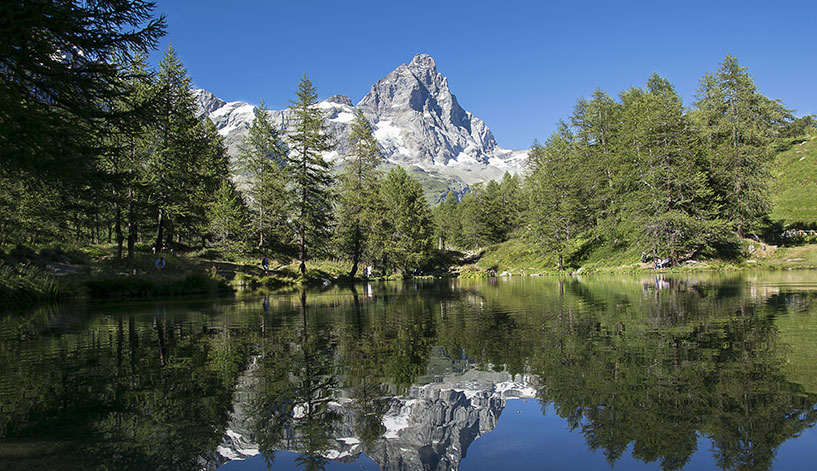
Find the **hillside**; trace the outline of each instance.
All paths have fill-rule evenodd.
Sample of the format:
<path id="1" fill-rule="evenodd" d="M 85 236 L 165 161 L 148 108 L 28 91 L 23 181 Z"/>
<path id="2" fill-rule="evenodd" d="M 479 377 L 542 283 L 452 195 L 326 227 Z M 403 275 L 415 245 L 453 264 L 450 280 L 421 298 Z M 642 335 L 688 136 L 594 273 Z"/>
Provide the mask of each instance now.
<path id="1" fill-rule="evenodd" d="M 788 228 L 806 228 L 817 229 L 817 133 L 813 132 L 809 136 L 795 139 L 775 156 L 771 172 L 773 180 L 770 186 L 773 209 L 770 215 L 771 220 Z M 494 269 L 500 272 L 506 271 L 517 274 L 546 273 L 554 271 L 556 261 L 553 257 L 541 255 L 532 244 L 520 239 L 487 246 L 478 263 L 480 270 Z M 784 247 L 761 254 L 755 253 L 748 264 L 737 261 L 710 260 L 703 263 L 691 261 L 687 264 L 689 268 L 708 269 L 760 266 L 775 269 L 808 268 L 817 267 L 817 244 L 809 244 L 804 246 Z M 589 271 L 619 269 L 636 270 L 650 267 L 644 264 L 638 264 L 639 251 L 634 249 L 624 250 L 620 247 L 613 247 L 608 244 L 601 244 L 585 252 L 580 265 L 583 271 Z M 745 248 L 753 244 L 752 240 L 744 239 Z"/>
<path id="2" fill-rule="evenodd" d="M 793 145 L 776 156 L 772 171 L 775 181 L 772 186 L 772 198 L 773 206 L 771 217 L 773 221 L 782 221 L 785 227 L 808 228 L 817 228 L 817 135 L 813 134 L 802 140 L 795 141 Z"/>

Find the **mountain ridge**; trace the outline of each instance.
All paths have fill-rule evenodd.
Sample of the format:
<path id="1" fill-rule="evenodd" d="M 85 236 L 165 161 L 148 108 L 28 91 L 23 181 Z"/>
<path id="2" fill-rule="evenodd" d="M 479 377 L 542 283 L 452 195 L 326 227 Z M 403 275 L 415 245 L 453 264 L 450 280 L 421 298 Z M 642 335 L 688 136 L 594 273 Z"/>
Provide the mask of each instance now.
<path id="1" fill-rule="evenodd" d="M 527 150 L 502 149 L 485 123 L 462 107 L 448 85 L 448 79 L 438 72 L 434 59 L 429 54 L 417 54 L 409 64 L 402 64 L 372 85 L 370 90 L 355 106 L 349 96 L 333 95 L 315 105 L 324 111 L 325 121 L 337 144 L 335 149 L 324 156 L 337 164 L 340 157 L 348 151 L 347 135 L 356 111 L 360 109 L 371 123 L 375 136 L 382 148 L 385 166 L 400 165 L 408 168 L 423 183 L 430 200 L 441 200 L 450 189 L 460 194 L 471 185 L 483 181 L 500 179 L 505 172 L 516 173 L 521 171 L 527 156 Z M 196 89 L 194 93 L 201 114 L 209 117 L 223 137 L 229 153 L 233 160 L 238 154 L 238 146 L 246 135 L 254 117 L 255 106 L 245 102 L 228 102 L 203 89 Z M 269 110 L 273 122 L 279 126 L 286 122 L 292 111 L 287 110 Z"/>

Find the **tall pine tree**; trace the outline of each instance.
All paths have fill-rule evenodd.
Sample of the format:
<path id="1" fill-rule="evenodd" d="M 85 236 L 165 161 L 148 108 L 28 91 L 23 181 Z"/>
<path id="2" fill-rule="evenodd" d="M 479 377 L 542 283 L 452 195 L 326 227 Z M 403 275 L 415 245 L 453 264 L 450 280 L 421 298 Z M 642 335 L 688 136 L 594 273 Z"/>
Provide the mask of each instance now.
<path id="1" fill-rule="evenodd" d="M 698 100 L 694 103 L 697 122 L 708 152 L 710 163 L 710 174 L 715 195 L 721 205 L 722 218 L 732 223 L 739 237 L 756 227 L 769 210 L 768 183 L 770 179 L 768 167 L 773 155 L 772 141 L 791 115 L 779 102 L 768 99 L 759 92 L 746 68 L 740 66 L 735 56 L 727 55 L 715 74 L 707 74 L 701 79 L 698 91 Z"/>
<path id="2" fill-rule="evenodd" d="M 289 108 L 292 112 L 287 131 L 287 138 L 289 145 L 288 163 L 290 167 L 293 196 L 293 220 L 297 231 L 299 267 L 302 276 L 306 275 L 306 259 L 327 244 L 332 232 L 332 188 L 333 178 L 330 165 L 321 154 L 332 149 L 333 145 L 325 123 L 322 111 L 316 105 L 318 95 L 310 80 L 304 75 L 299 84 L 295 99 L 290 102 Z"/>
<path id="3" fill-rule="evenodd" d="M 289 252 L 288 248 L 291 246 L 292 234 L 288 224 L 291 196 L 287 185 L 290 180 L 289 168 L 287 166 L 287 147 L 283 139 L 283 134 L 272 120 L 271 115 L 262 102 L 255 112 L 255 118 L 246 137 L 240 146 L 237 173 L 249 197 L 249 204 L 251 211 L 251 224 L 257 234 L 257 247 L 263 251 L 270 249 L 281 254 Z"/>
<path id="4" fill-rule="evenodd" d="M 378 236 L 383 242 L 385 265 L 397 267 L 404 273 L 408 273 L 414 268 L 418 268 L 426 262 L 433 247 L 434 228 L 430 210 L 424 196 L 421 185 L 399 166 L 392 169 L 385 177 L 381 186 L 381 197 L 384 209 L 382 223 L 379 228 Z"/>
<path id="5" fill-rule="evenodd" d="M 380 147 L 373 134 L 372 126 L 359 109 L 349 131 L 349 153 L 344 156 L 345 167 L 342 175 L 337 216 L 338 220 L 337 237 L 340 250 L 352 258 L 352 266 L 349 273 L 349 278 L 354 278 L 362 255 L 370 236 L 371 224 L 378 206 L 379 186 L 379 174 L 377 168 L 382 158 Z"/>

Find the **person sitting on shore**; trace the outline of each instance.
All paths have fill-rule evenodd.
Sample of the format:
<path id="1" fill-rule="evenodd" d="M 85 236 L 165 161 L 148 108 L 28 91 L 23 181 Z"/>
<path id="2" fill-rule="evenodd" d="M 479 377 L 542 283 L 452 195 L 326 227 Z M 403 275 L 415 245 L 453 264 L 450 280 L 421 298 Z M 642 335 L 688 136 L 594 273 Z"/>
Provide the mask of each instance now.
<path id="1" fill-rule="evenodd" d="M 166 264 L 166 259 L 162 256 L 158 257 L 155 262 L 155 267 L 158 272 L 163 272 L 165 268 Z"/>
<path id="2" fill-rule="evenodd" d="M 264 256 L 261 263 L 262 268 L 264 272 L 264 275 L 267 275 L 269 270 L 269 261 L 268 257 Z"/>

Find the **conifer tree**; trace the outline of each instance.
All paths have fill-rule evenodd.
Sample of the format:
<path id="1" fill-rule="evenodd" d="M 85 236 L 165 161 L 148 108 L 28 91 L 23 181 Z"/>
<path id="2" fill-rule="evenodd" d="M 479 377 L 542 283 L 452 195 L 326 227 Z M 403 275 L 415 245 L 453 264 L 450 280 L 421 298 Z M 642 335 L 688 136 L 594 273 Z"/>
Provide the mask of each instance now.
<path id="1" fill-rule="evenodd" d="M 289 146 L 288 164 L 291 172 L 293 197 L 293 219 L 297 231 L 299 267 L 302 276 L 306 275 L 306 260 L 315 252 L 321 249 L 329 240 L 332 228 L 332 196 L 331 187 L 333 180 L 330 166 L 320 154 L 332 149 L 333 145 L 324 121 L 323 113 L 317 106 L 317 92 L 305 74 L 299 84 L 295 100 L 290 101 L 289 109 L 293 112 L 287 130 L 287 138 Z"/>
<path id="2" fill-rule="evenodd" d="M 105 129 L 107 120 L 121 119 L 121 110 L 109 107 L 110 101 L 129 95 L 129 82 L 118 79 L 133 63 L 133 52 L 146 52 L 154 48 L 158 39 L 164 34 L 165 22 L 163 17 L 153 18 L 154 2 L 142 0 L 131 0 L 127 2 L 62 0 L 57 1 L 4 2 L 2 9 L 2 32 L 0 42 L 0 170 L 20 169 L 40 178 L 66 180 L 87 178 L 86 171 L 92 171 L 95 157 L 103 149 L 98 134 Z"/>
<path id="3" fill-rule="evenodd" d="M 741 67 L 734 56 L 726 55 L 716 74 L 706 74 L 700 81 L 695 115 L 707 149 L 710 162 L 710 174 L 715 195 L 721 205 L 722 218 L 732 223 L 739 237 L 755 227 L 769 209 L 768 184 L 770 179 L 768 168 L 772 155 L 772 142 L 783 123 L 791 118 L 790 112 L 778 102 L 771 100 L 759 93 L 752 78 L 745 67 Z"/>
<path id="4" fill-rule="evenodd" d="M 287 184 L 290 179 L 287 166 L 287 147 L 283 139 L 283 134 L 275 125 L 269 112 L 262 101 L 260 105 L 255 111 L 255 118 L 245 139 L 239 147 L 239 159 L 237 173 L 246 186 L 251 210 L 251 225 L 257 233 L 258 249 L 265 250 L 270 248 L 280 253 L 286 253 L 291 244 L 292 234 L 288 226 L 291 196 Z"/>
<path id="5" fill-rule="evenodd" d="M 675 264 L 681 255 L 689 255 L 704 245 L 706 237 L 711 235 L 709 229 L 715 224 L 711 190 L 708 185 L 698 142 L 680 99 L 673 86 L 665 79 L 655 74 L 647 82 L 646 90 L 634 88 L 622 93 L 621 150 L 623 167 L 620 173 L 618 188 L 622 194 L 623 224 L 634 227 L 626 232 L 635 234 L 635 241 L 655 256 L 668 256 Z"/>
<path id="6" fill-rule="evenodd" d="M 212 235 L 215 246 L 228 256 L 233 257 L 246 251 L 246 244 L 247 210 L 242 198 L 229 179 L 223 179 L 212 200 L 207 205 L 208 228 Z"/>
<path id="7" fill-rule="evenodd" d="M 144 183 L 150 192 L 153 206 L 157 217 L 155 246 L 158 250 L 175 235 L 174 230 L 186 229 L 189 237 L 199 237 L 204 235 L 206 229 L 204 209 L 228 174 L 228 162 L 221 138 L 208 118 L 201 120 L 195 116 L 196 105 L 191 90 L 191 79 L 174 50 L 169 47 L 159 65 L 156 87 L 161 115 L 156 121 L 152 141 L 148 143 L 149 153 Z"/>
<path id="8" fill-rule="evenodd" d="M 448 246 L 454 243 L 461 230 L 459 220 L 458 201 L 456 196 L 453 191 L 449 190 L 442 202 L 433 208 L 433 214 L 438 237 L 440 250 L 447 250 Z"/>
<path id="9" fill-rule="evenodd" d="M 602 90 L 597 89 L 589 101 L 584 99 L 578 100 L 570 120 L 575 136 L 573 146 L 578 152 L 576 158 L 581 162 L 580 167 L 587 189 L 593 197 L 587 202 L 591 204 L 589 216 L 595 224 L 604 226 L 603 232 L 613 233 L 619 220 L 618 214 L 618 202 L 615 185 L 616 175 L 619 168 L 617 142 L 617 138 L 620 134 L 618 128 L 620 124 L 620 105 Z"/>
<path id="10" fill-rule="evenodd" d="M 346 166 L 342 175 L 337 215 L 338 223 L 337 236 L 340 249 L 346 254 L 352 257 L 352 266 L 349 273 L 349 278 L 354 278 L 362 255 L 370 236 L 371 222 L 376 216 L 375 212 L 378 206 L 379 188 L 379 174 L 377 167 L 382 159 L 380 147 L 375 138 L 370 123 L 359 109 L 349 131 L 349 153 L 343 157 Z"/>
<path id="11" fill-rule="evenodd" d="M 487 202 L 485 185 L 478 183 L 470 187 L 468 192 L 463 196 L 457 207 L 459 218 L 459 232 L 458 243 L 461 247 L 475 250 L 485 245 L 493 242 L 491 220 L 498 216 L 488 212 L 489 210 Z"/>
<path id="12" fill-rule="evenodd" d="M 149 70 L 146 55 L 137 55 L 126 76 L 119 79 L 130 82 L 126 88 L 130 93 L 111 102 L 110 106 L 129 119 L 109 121 L 105 149 L 98 157 L 97 167 L 102 174 L 104 190 L 104 198 L 112 207 L 113 221 L 116 249 L 115 260 L 121 260 L 124 247 L 126 225 L 130 236 L 136 230 L 133 212 L 138 211 L 137 205 L 143 205 L 145 200 L 139 184 L 146 161 L 145 140 L 156 114 L 154 107 L 152 88 L 153 78 Z M 128 243 L 128 259 L 133 257 L 133 243 Z M 135 233 L 132 240 L 135 244 Z"/>
<path id="13" fill-rule="evenodd" d="M 396 266 L 404 273 L 408 273 L 414 268 L 419 268 L 428 258 L 433 246 L 433 236 L 434 230 L 430 210 L 424 196 L 421 185 L 402 168 L 398 166 L 389 171 L 381 184 L 381 194 L 384 210 L 384 221 L 379 235 L 384 241 L 384 253 L 389 265 Z"/>
<path id="14" fill-rule="evenodd" d="M 557 255 L 557 268 L 563 271 L 565 258 L 568 254 L 571 241 L 577 234 L 588 227 L 589 221 L 587 217 L 588 206 L 584 192 L 584 186 L 578 181 L 582 178 L 580 152 L 574 144 L 574 137 L 566 124 L 561 122 L 559 128 L 553 133 L 544 146 L 535 141 L 528 156 L 530 173 L 526 183 L 529 201 L 527 215 L 528 237 L 544 254 L 551 253 Z"/>

